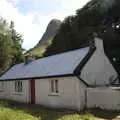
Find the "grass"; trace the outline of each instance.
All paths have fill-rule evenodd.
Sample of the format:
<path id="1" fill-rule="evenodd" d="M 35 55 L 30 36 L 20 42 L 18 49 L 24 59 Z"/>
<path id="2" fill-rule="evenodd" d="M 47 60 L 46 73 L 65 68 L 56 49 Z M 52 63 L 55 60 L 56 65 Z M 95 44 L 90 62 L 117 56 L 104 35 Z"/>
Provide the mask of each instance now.
<path id="1" fill-rule="evenodd" d="M 36 106 L 21 104 L 14 103 L 10 104 L 12 103 L 5 101 L 0 101 L 0 120 L 112 120 L 114 118 L 120 118 L 119 113 L 111 112 L 106 112 L 98 110 L 89 110 L 89 113 L 88 111 L 81 114 L 78 113 L 73 111 L 63 111 L 57 110 L 57 111 L 50 109 L 41 108 Z"/>

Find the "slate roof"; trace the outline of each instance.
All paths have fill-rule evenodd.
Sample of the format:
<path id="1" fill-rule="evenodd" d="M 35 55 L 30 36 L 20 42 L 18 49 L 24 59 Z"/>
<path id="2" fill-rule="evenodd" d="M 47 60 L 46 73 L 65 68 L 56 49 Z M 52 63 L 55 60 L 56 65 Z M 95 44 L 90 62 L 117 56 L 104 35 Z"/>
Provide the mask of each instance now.
<path id="1" fill-rule="evenodd" d="M 36 60 L 33 61 L 28 64 L 25 64 L 23 63 L 15 65 L 12 67 L 0 77 L 0 80 L 10 80 L 21 79 L 34 78 L 55 76 L 64 75 L 73 74 L 75 69 L 77 68 L 80 63 L 85 57 L 88 53 L 90 48 L 88 47 L 84 48 L 83 48 L 76 50 L 59 54 L 48 57 L 43 58 Z"/>

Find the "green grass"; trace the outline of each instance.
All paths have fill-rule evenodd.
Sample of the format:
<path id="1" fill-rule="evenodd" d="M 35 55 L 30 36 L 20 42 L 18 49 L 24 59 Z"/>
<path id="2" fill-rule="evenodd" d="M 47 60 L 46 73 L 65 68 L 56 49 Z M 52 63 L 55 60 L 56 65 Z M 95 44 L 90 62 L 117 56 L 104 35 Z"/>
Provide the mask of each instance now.
<path id="1" fill-rule="evenodd" d="M 81 114 L 75 113 L 77 112 L 68 113 L 68 111 L 66 111 L 62 112 L 48 109 L 36 107 L 35 106 L 19 104 L 11 104 L 6 101 L 0 101 L 0 120 L 102 120 L 106 119 L 108 120 L 108 119 L 112 120 L 114 118 L 118 118 L 120 114 L 116 113 L 106 113 L 102 111 L 102 112 L 97 110 L 93 112 L 93 111 L 86 112 Z"/>

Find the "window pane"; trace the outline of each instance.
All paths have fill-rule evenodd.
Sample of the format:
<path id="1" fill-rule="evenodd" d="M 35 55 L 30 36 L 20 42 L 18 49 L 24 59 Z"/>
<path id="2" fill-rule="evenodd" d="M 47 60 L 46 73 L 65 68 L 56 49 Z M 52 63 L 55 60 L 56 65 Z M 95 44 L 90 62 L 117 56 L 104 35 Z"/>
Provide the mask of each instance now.
<path id="1" fill-rule="evenodd" d="M 59 92 L 58 89 L 58 80 L 55 80 L 55 92 L 58 93 Z"/>
<path id="2" fill-rule="evenodd" d="M 22 81 L 15 81 L 14 86 L 15 84 L 15 92 L 22 92 Z"/>
<path id="3" fill-rule="evenodd" d="M 22 84 L 22 80 L 20 83 L 20 92 L 22 92 L 22 87 L 23 89 Z"/>
<path id="4" fill-rule="evenodd" d="M 51 80 L 51 92 L 54 92 L 54 82 L 55 81 Z"/>
<path id="5" fill-rule="evenodd" d="M 14 85 L 15 83 L 15 89 L 14 87 L 16 93 L 17 91 L 17 82 L 15 80 Z"/>
<path id="6" fill-rule="evenodd" d="M 20 92 L 20 81 L 18 81 L 18 92 Z"/>

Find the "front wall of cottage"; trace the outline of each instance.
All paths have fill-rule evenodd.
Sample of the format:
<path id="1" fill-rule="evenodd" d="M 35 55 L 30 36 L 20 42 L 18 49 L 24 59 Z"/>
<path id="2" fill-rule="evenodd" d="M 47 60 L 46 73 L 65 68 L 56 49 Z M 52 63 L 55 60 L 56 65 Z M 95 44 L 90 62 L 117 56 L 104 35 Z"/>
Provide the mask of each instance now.
<path id="1" fill-rule="evenodd" d="M 3 81 L 0 81 L 0 99 L 3 99 L 5 95 L 4 94 L 4 87 L 5 85 Z"/>
<path id="2" fill-rule="evenodd" d="M 58 78 L 54 78 L 44 79 L 39 79 L 35 80 L 35 104 L 38 104 L 50 107 L 57 108 L 66 108 L 80 110 L 84 109 L 85 105 L 85 92 L 86 86 L 76 77 L 62 77 Z M 31 95 L 30 84 L 30 80 L 22 80 L 23 88 L 22 92 L 21 93 L 15 92 L 15 81 L 5 81 L 4 84 L 4 90 L 0 92 L 0 99 L 14 100 L 19 102 L 30 103 L 31 101 Z M 50 83 L 51 80 L 58 80 L 58 89 L 60 91 L 56 94 L 51 92 Z"/>
<path id="3" fill-rule="evenodd" d="M 35 86 L 36 90 L 35 88 L 36 94 L 36 104 L 39 104 L 51 107 L 58 108 L 67 108 L 80 110 L 84 108 L 85 100 L 84 102 L 85 97 L 84 93 L 85 87 L 76 77 L 63 77 L 59 78 L 55 78 L 45 79 L 41 79 L 35 80 Z M 53 94 L 50 89 L 51 89 L 50 86 L 51 86 L 50 83 L 51 80 L 58 80 L 59 92 L 57 94 Z"/>
<path id="4" fill-rule="evenodd" d="M 88 84 L 93 85 L 105 85 L 109 84 L 109 81 L 110 77 L 113 77 L 111 76 L 116 77 L 117 75 L 117 74 L 115 70 L 105 54 L 104 55 L 104 50 L 102 44 L 104 43 L 102 43 L 103 41 L 96 38 L 95 42 L 96 46 L 96 50 L 92 56 L 83 69 L 81 73 L 81 78 L 87 82 Z"/>
<path id="5" fill-rule="evenodd" d="M 13 83 L 12 86 L 12 100 L 21 101 L 19 102 L 29 103 L 30 101 L 30 85 L 29 87 L 30 83 L 29 85 L 29 80 L 22 80 L 23 85 L 23 89 L 22 92 L 18 93 L 19 92 L 15 92 L 14 87 L 14 81 L 11 83 Z"/>
<path id="6" fill-rule="evenodd" d="M 4 88 L 3 92 L 0 92 L 0 99 L 14 100 L 17 101 L 26 103 L 30 102 L 30 91 L 29 84 L 29 80 L 22 80 L 22 85 L 23 89 L 22 92 L 15 92 L 15 88 L 14 84 L 15 86 L 14 82 L 16 81 L 4 81 Z"/>

